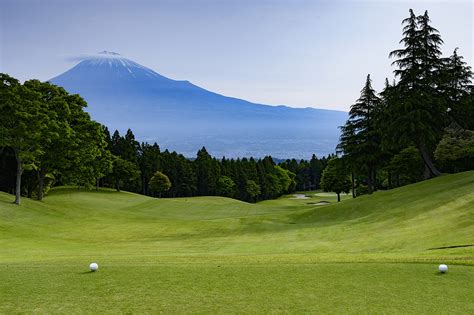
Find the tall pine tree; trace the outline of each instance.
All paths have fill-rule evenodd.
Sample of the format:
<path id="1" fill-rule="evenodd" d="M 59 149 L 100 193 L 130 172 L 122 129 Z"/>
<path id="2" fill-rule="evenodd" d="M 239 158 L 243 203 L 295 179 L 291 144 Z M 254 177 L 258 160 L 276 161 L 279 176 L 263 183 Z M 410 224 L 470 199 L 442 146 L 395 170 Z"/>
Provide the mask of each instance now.
<path id="1" fill-rule="evenodd" d="M 425 177 L 437 176 L 441 174 L 434 164 L 432 156 L 435 147 L 441 136 L 445 123 L 447 107 L 437 88 L 441 82 L 443 66 L 440 48 L 443 42 L 438 31 L 430 25 L 430 20 L 427 12 L 420 16 L 416 16 L 410 8 L 410 16 L 403 20 L 403 37 L 400 43 L 404 44 L 404 48 L 392 51 L 390 57 L 398 58 L 391 64 L 398 66 L 394 73 L 400 80 L 394 87 L 395 92 L 386 100 L 387 104 L 385 119 L 388 131 L 386 139 L 391 145 L 404 147 L 414 144 L 420 153 L 424 162 L 426 170 Z"/>
<path id="2" fill-rule="evenodd" d="M 381 152 L 380 147 L 380 132 L 377 130 L 375 121 L 380 99 L 371 85 L 370 75 L 368 74 L 365 85 L 361 91 L 361 96 L 351 108 L 349 112 L 349 118 L 345 125 L 341 128 L 341 135 L 338 147 L 345 155 L 353 172 L 358 171 L 365 171 L 367 178 L 368 193 L 373 193 L 376 169 Z"/>

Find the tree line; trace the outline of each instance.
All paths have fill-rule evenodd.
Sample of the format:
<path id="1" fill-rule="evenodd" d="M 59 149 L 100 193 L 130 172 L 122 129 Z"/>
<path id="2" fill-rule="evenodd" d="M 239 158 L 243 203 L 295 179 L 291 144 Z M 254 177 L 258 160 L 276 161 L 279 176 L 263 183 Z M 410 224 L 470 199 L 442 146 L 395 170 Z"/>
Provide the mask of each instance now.
<path id="1" fill-rule="evenodd" d="M 351 106 L 348 119 L 345 125 L 341 127 L 341 136 L 337 151 L 341 158 L 334 159 L 323 175 L 322 186 L 326 189 L 339 192 L 352 192 L 354 197 L 359 194 L 371 193 L 378 189 L 387 189 L 438 176 L 443 172 L 456 172 L 474 169 L 474 103 L 471 67 L 466 64 L 456 48 L 450 57 L 442 57 L 441 47 L 443 42 L 437 29 L 433 27 L 427 11 L 422 15 L 416 15 L 410 8 L 408 17 L 402 21 L 403 28 L 402 47 L 391 52 L 388 57 L 394 58 L 392 65 L 396 66 L 395 79 L 391 84 L 387 78 L 384 89 L 378 94 L 373 88 L 370 73 L 367 77 L 359 99 Z"/>
<path id="2" fill-rule="evenodd" d="M 204 146 L 193 160 L 175 152 L 161 151 L 158 144 L 139 143 L 130 129 L 123 136 L 117 131 L 110 135 L 108 128 L 92 120 L 84 110 L 88 104 L 78 95 L 71 95 L 62 88 L 46 82 L 31 80 L 22 83 L 6 74 L 0 74 L 0 189 L 15 194 L 15 203 L 20 204 L 21 195 L 42 200 L 46 192 L 54 185 L 75 185 L 88 188 L 112 187 L 151 196 L 170 197 L 209 196 L 225 196 L 251 202 L 274 198 L 293 191 L 319 188 L 322 171 L 330 157 L 319 159 L 315 155 L 308 161 L 285 160 L 277 165 L 270 156 L 259 159 L 249 158 L 228 159 L 224 157 L 220 159 L 211 156 Z"/>
<path id="3" fill-rule="evenodd" d="M 199 150 L 195 158 L 191 159 L 176 152 L 162 151 L 157 143 L 139 143 L 130 129 L 122 136 L 117 130 L 111 135 L 105 126 L 104 131 L 108 149 L 113 157 L 111 172 L 99 180 L 100 186 L 112 187 L 151 196 L 168 197 L 213 196 L 224 196 L 250 202 L 276 198 L 284 194 L 298 190 L 319 189 L 323 169 L 332 156 L 325 157 L 318 159 L 314 154 L 310 161 L 289 159 L 277 164 L 271 156 L 258 159 L 252 157 L 231 159 L 224 157 L 219 159 L 210 155 L 204 146 Z"/>

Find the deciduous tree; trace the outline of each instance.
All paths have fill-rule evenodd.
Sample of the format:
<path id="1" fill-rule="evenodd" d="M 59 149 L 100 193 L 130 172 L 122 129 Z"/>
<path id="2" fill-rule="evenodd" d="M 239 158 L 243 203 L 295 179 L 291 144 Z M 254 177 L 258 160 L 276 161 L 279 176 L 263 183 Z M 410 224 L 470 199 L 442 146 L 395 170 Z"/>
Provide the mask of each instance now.
<path id="1" fill-rule="evenodd" d="M 172 185 L 169 179 L 166 175 L 159 171 L 157 171 L 150 180 L 149 183 L 150 187 L 153 192 L 157 192 L 159 193 L 159 197 L 161 197 L 161 193 L 166 191 L 170 189 Z"/>
<path id="2" fill-rule="evenodd" d="M 38 158 L 42 153 L 42 131 L 47 128 L 49 122 L 48 113 L 41 107 L 40 94 L 33 91 L 22 85 L 15 79 L 6 74 L 0 73 L 0 147 L 11 147 L 14 153 L 16 161 L 16 167 L 15 204 L 19 205 L 21 201 L 21 179 L 23 172 L 26 167 L 34 168 Z"/>
<path id="3" fill-rule="evenodd" d="M 340 200 L 340 195 L 342 192 L 347 193 L 351 190 L 351 183 L 347 169 L 343 164 L 340 158 L 335 157 L 328 161 L 327 165 L 323 172 L 321 180 L 321 187 L 326 191 L 331 191 L 336 193 L 338 198 L 338 203 Z"/>

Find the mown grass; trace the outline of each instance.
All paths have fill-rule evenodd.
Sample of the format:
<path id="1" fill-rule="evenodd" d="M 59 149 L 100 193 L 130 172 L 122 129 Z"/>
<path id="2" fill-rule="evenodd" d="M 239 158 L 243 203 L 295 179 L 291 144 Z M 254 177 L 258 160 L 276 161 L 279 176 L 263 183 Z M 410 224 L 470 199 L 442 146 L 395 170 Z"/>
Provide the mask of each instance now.
<path id="1" fill-rule="evenodd" d="M 294 199 L 290 196 L 254 204 L 218 197 L 155 199 L 124 192 L 118 193 L 111 190 L 85 191 L 65 187 L 54 189 L 43 202 L 25 199 L 20 207 L 11 204 L 12 196 L 0 192 L 0 313 L 114 313 L 121 312 L 224 313 L 313 312 L 336 313 L 344 312 L 401 313 L 474 313 L 474 247 L 431 249 L 456 245 L 474 245 L 474 171 L 442 177 L 393 190 L 353 199 L 348 196 L 339 204 L 334 196 L 305 192 L 312 199 Z M 450 269 L 446 275 L 439 275 L 436 268 L 439 263 L 449 263 Z M 99 262 L 100 272 L 87 273 L 87 265 L 94 261 Z M 332 201 L 329 205 L 311 205 L 319 201 Z"/>

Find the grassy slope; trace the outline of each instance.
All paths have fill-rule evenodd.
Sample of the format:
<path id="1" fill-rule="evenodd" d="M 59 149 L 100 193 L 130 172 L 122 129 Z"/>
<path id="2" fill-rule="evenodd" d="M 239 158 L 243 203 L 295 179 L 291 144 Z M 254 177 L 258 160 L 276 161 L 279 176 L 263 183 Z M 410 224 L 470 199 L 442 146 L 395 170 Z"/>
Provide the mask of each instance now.
<path id="1" fill-rule="evenodd" d="M 99 192 L 82 192 L 69 188 L 55 189 L 42 203 L 25 199 L 21 207 L 12 206 L 10 195 L 0 193 L 0 279 L 0 312 L 33 311 L 69 312 L 75 310 L 95 312 L 138 311 L 260 312 L 277 311 L 367 311 L 415 312 L 445 311 L 474 312 L 474 303 L 470 297 L 474 289 L 474 247 L 438 250 L 427 250 L 433 247 L 474 244 L 474 171 L 439 178 L 393 190 L 325 206 L 313 206 L 306 203 L 328 200 L 327 196 L 315 196 L 310 200 L 282 199 L 251 204 L 224 198 L 208 197 L 157 200 L 129 193 L 118 193 L 107 190 Z M 451 268 L 449 274 L 443 277 L 435 276 L 436 265 L 422 264 L 414 265 L 410 262 L 444 262 L 460 264 Z M 83 273 L 85 265 L 96 259 L 102 268 L 97 274 Z M 350 262 L 371 262 L 371 264 L 347 264 Z M 185 298 L 189 303 L 180 303 Z"/>

